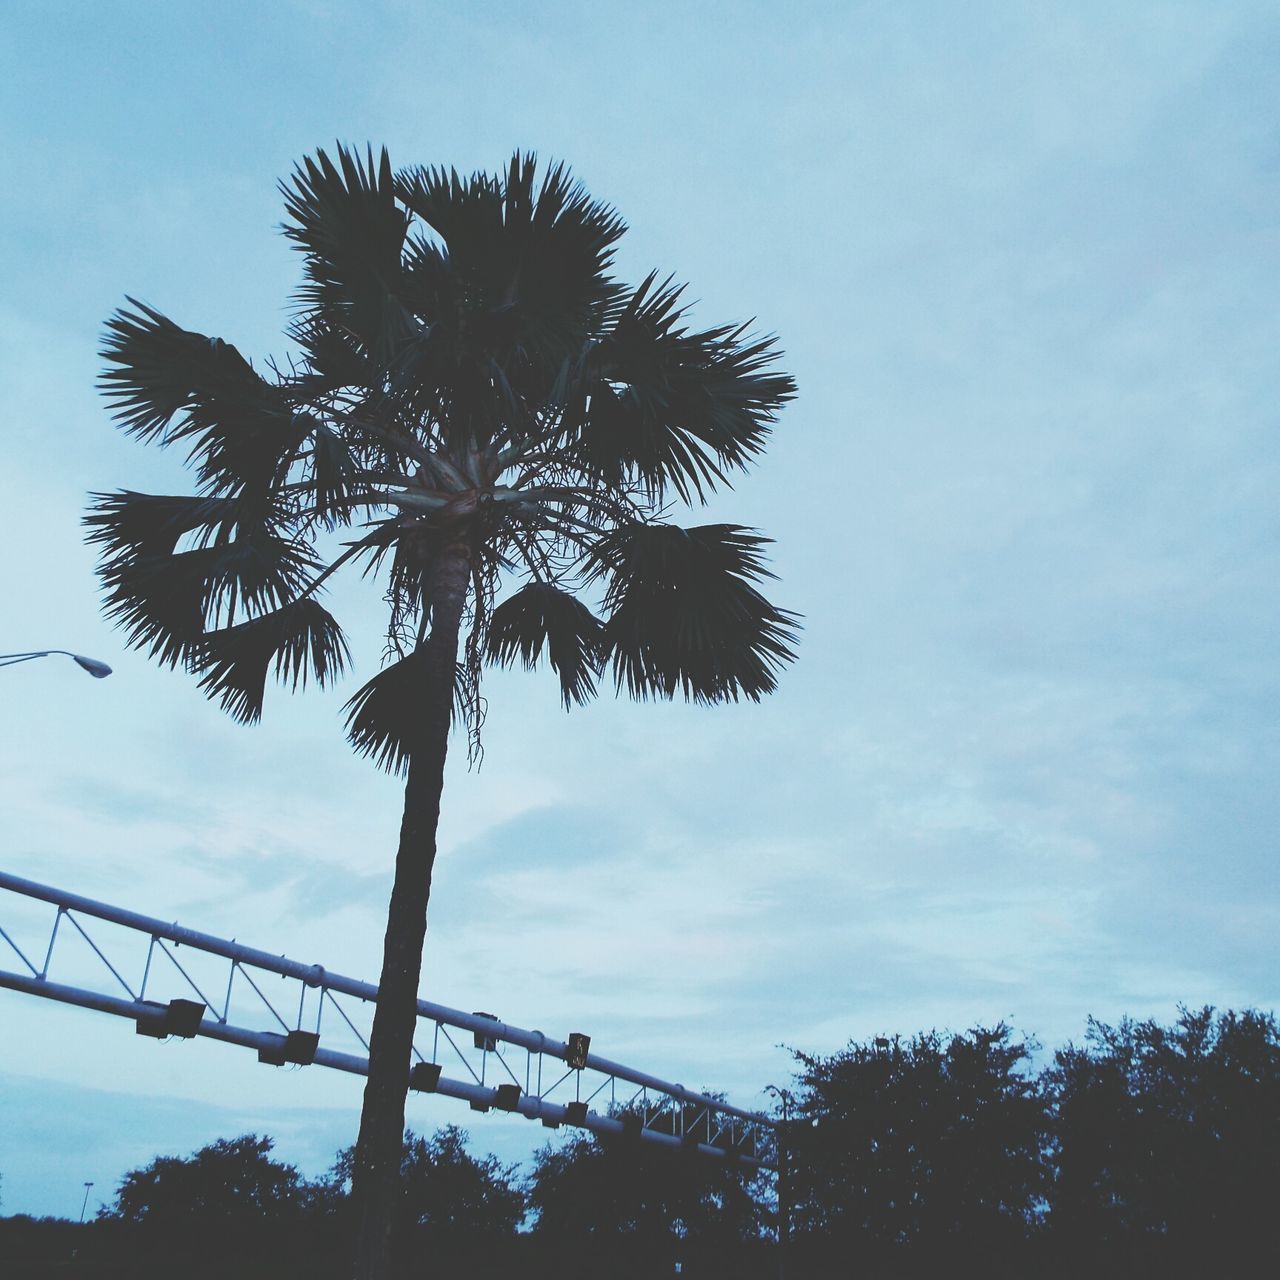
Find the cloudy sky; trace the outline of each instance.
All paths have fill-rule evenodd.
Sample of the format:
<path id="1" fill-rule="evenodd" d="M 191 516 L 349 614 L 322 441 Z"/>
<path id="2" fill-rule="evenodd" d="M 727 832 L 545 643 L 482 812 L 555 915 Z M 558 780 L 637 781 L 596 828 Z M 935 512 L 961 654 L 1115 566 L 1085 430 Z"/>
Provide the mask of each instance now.
<path id="1" fill-rule="evenodd" d="M 689 281 L 698 322 L 750 319 L 778 334 L 800 388 L 761 464 L 710 512 L 775 537 L 776 600 L 806 615 L 800 658 L 767 704 L 717 709 L 602 701 L 566 716 L 548 677 L 493 677 L 483 769 L 450 764 L 423 983 L 431 999 L 561 1033 L 582 1027 L 604 1054 L 754 1106 L 790 1070 L 786 1046 L 828 1053 L 853 1038 L 1006 1019 L 1050 1048 L 1083 1034 L 1087 1015 L 1175 1017 L 1178 1003 L 1275 1008 L 1280 954 L 1278 715 L 1277 342 L 1280 17 L 1271 3 L 790 3 L 436 3 L 279 0 L 271 5 L 11 0 L 0 23 L 5 180 L 0 189 L 0 411 L 3 475 L 0 651 L 64 647 L 106 659 L 117 672 L 101 683 L 53 658 L 0 674 L 0 868 L 365 978 L 376 978 L 400 789 L 346 749 L 337 708 L 379 664 L 377 594 L 334 593 L 358 657 L 346 689 L 270 698 L 261 727 L 237 728 L 181 674 L 158 670 L 104 622 L 79 520 L 91 489 L 184 490 L 180 461 L 122 438 L 95 390 L 102 323 L 128 293 L 257 357 L 287 350 L 280 335 L 299 265 L 280 233 L 278 182 L 302 156 L 335 140 L 388 145 L 394 162 L 495 169 L 518 147 L 561 160 L 630 222 L 618 266 L 631 280 L 656 267 Z M 115 1020 L 0 991 L 0 1211 L 76 1215 L 91 1179 L 90 1211 L 129 1167 L 251 1129 L 276 1135 L 280 1154 L 315 1173 L 355 1134 L 360 1084 L 319 1070 L 276 1071 L 212 1042 L 155 1045 Z M 475 1145 L 520 1160 L 544 1137 L 527 1123 L 414 1099 L 410 1124 L 469 1123 Z"/>

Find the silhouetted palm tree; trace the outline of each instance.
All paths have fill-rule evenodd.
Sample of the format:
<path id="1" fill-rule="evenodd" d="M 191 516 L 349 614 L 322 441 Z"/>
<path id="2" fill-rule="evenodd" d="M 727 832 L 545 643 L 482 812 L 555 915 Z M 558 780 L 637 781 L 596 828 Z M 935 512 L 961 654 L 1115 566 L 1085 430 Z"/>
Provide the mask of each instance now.
<path id="1" fill-rule="evenodd" d="M 385 575 L 390 663 L 347 702 L 350 741 L 408 779 L 354 1177 L 364 1213 L 358 1275 L 382 1274 L 400 1151 L 418 981 L 447 743 L 455 703 L 478 745 L 482 665 L 550 662 L 566 706 L 589 699 L 606 669 L 629 694 L 711 702 L 767 694 L 791 652 L 796 618 L 760 595 L 763 537 L 733 524 L 682 528 L 664 521 L 668 502 L 698 503 L 761 452 L 778 409 L 794 394 L 793 380 L 775 369 L 776 345 L 735 325 L 696 331 L 686 322 L 681 289 L 652 275 L 630 288 L 608 274 L 624 222 L 556 166 L 535 184 L 535 158 L 516 156 L 500 177 L 421 168 L 393 173 L 389 158 L 340 150 L 306 159 L 283 186 L 287 235 L 306 258 L 287 366 L 268 361 L 264 377 L 230 344 L 186 330 L 134 299 L 108 322 L 103 385 L 119 424 L 139 439 L 186 448 L 199 480 L 196 496 L 99 493 L 87 522 L 100 549 L 107 608 L 135 645 L 197 674 L 204 690 L 244 723 L 259 718 L 269 669 L 288 684 L 332 682 L 349 658 L 340 625 L 318 600 L 325 581 L 346 564 Z"/>

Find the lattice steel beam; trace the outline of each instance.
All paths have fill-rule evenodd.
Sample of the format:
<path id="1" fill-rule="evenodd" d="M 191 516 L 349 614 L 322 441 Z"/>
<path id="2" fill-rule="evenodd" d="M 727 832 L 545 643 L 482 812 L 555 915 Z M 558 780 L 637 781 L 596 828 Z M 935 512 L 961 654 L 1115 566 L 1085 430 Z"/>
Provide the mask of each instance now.
<path id="1" fill-rule="evenodd" d="M 0 970 L 0 987 L 132 1019 L 141 1035 L 201 1036 L 257 1050 L 260 1062 L 318 1065 L 359 1075 L 368 1074 L 367 1039 L 356 1022 L 362 1016 L 339 998 L 376 1002 L 377 986 L 309 965 L 0 871 L 0 909 L 15 896 L 49 904 L 56 908 L 39 968 L 6 927 L 0 910 L 0 939 L 22 962 L 28 973 Z M 589 1052 L 589 1038 L 574 1032 L 564 1041 L 508 1024 L 487 1013 L 468 1013 L 420 999 L 417 1012 L 432 1040 L 429 1057 L 415 1045 L 410 1086 L 466 1101 L 476 1110 L 500 1109 L 541 1121 L 550 1128 L 569 1123 L 603 1135 L 634 1134 L 644 1140 L 769 1169 L 776 1167 L 775 1121 Z M 123 996 L 51 979 L 50 970 L 63 921 L 78 933 Z M 136 989 L 112 961 L 85 928 L 84 916 L 114 926 L 145 952 Z M 225 989 L 220 989 L 222 1010 L 175 954 L 181 947 L 228 962 Z M 256 1030 L 231 1021 L 233 998 L 249 987 L 280 1030 Z M 155 980 L 157 956 L 166 959 L 191 993 L 165 1003 L 147 999 L 148 985 Z M 295 1017 L 284 1017 L 262 990 L 266 973 L 295 983 L 298 997 Z M 323 1043 L 326 1008 L 339 1017 L 338 1038 L 350 1035 L 365 1052 L 345 1052 Z M 446 1047 L 471 1079 L 444 1076 L 440 1054 Z M 501 1045 L 525 1051 L 511 1064 Z M 470 1047 L 460 1044 L 450 1030 L 470 1033 Z M 304 1022 L 310 994 L 314 1019 Z"/>

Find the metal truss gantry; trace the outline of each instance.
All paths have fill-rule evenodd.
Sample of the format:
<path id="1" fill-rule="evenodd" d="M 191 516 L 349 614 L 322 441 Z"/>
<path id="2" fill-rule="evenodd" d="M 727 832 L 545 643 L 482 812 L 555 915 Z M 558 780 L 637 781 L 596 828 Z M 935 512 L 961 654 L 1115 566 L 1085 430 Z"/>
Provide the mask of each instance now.
<path id="1" fill-rule="evenodd" d="M 0 987 L 134 1020 L 137 1033 L 156 1038 L 201 1036 L 256 1050 L 260 1063 L 318 1065 L 358 1075 L 368 1074 L 368 1028 L 377 986 L 68 892 L 0 871 L 0 938 L 28 972 L 0 971 Z M 572 1032 L 564 1041 L 502 1022 L 487 1012 L 468 1013 L 419 999 L 410 1088 L 467 1101 L 474 1111 L 510 1111 L 554 1128 L 567 1123 L 603 1135 L 624 1135 L 756 1168 L 776 1169 L 776 1128 L 774 1120 L 591 1053 L 588 1036 Z M 68 981 L 49 977 L 57 948 L 60 967 Z M 266 1016 L 275 1024 L 268 1031 L 251 1028 Z M 463 1076 L 444 1075 L 461 1064 Z M 272 986 L 281 994 L 271 998 L 264 989 Z"/>

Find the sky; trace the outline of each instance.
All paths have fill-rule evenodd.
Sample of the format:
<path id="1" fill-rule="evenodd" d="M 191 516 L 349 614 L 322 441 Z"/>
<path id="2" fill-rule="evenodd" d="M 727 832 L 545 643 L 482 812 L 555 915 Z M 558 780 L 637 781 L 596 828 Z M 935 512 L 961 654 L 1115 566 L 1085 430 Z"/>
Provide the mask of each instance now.
<path id="1" fill-rule="evenodd" d="M 633 282 L 655 268 L 688 282 L 694 322 L 748 321 L 778 337 L 799 388 L 760 464 L 690 523 L 731 519 L 773 537 L 774 600 L 805 615 L 798 659 L 766 702 L 712 709 L 603 699 L 566 715 L 550 673 L 492 675 L 482 768 L 453 746 L 421 988 L 429 999 L 559 1033 L 586 1029 L 603 1055 L 757 1108 L 791 1075 L 791 1049 L 824 1054 L 870 1036 L 1008 1022 L 1051 1052 L 1099 1019 L 1176 1017 L 1178 1004 L 1276 1008 L 1280 937 L 1275 841 L 1280 815 L 1278 347 L 1280 15 L 1270 3 L 722 3 L 277 0 L 269 5 L 10 0 L 0 18 L 0 116 L 7 178 L 0 186 L 1 651 L 71 648 L 114 666 L 102 682 L 55 658 L 0 670 L 0 869 L 370 980 L 376 979 L 402 789 L 347 749 L 338 708 L 380 663 L 378 595 L 340 586 L 331 597 L 358 659 L 344 686 L 298 696 L 276 690 L 258 727 L 237 727 L 183 673 L 160 670 L 102 619 L 93 559 L 78 525 L 91 490 L 190 491 L 178 458 L 124 438 L 95 388 L 103 323 L 128 294 L 257 358 L 288 352 L 282 333 L 300 262 L 281 234 L 279 182 L 302 157 L 338 141 L 388 147 L 394 163 L 499 169 L 517 148 L 560 161 L 628 220 L 617 269 Z M 130 1168 L 247 1131 L 273 1134 L 280 1157 L 315 1175 L 356 1135 L 360 1081 L 316 1068 L 280 1071 L 212 1041 L 156 1045 L 121 1021 L 0 990 L 0 1212 L 77 1216 L 87 1180 L 91 1214 Z M 410 1125 L 465 1124 L 477 1149 L 524 1161 L 546 1135 L 526 1122 L 414 1097 Z M 0 894 L 0 927 L 26 922 Z"/>

